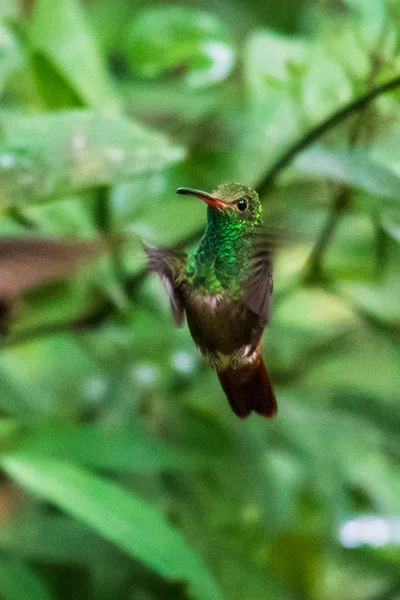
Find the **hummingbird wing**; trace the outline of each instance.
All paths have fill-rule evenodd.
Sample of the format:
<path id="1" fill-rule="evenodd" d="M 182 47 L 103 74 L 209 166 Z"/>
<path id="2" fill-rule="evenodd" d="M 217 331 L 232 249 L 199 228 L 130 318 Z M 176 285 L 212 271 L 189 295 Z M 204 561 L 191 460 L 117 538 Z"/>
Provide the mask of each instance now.
<path id="1" fill-rule="evenodd" d="M 157 273 L 160 277 L 168 294 L 170 300 L 171 310 L 175 321 L 178 326 L 182 325 L 184 321 L 184 304 L 182 296 L 179 290 L 179 285 L 178 281 L 186 261 L 186 253 L 174 250 L 164 247 L 156 248 L 152 248 L 145 246 L 145 251 L 147 255 L 149 269 Z"/>
<path id="2" fill-rule="evenodd" d="M 273 288 L 272 269 L 272 265 L 273 249 L 276 244 L 270 238 L 269 234 L 259 233 L 257 236 L 250 254 L 250 275 L 245 285 L 244 299 L 248 307 L 251 311 L 259 316 L 261 328 L 264 328 L 268 321 L 269 316 L 270 302 Z"/>

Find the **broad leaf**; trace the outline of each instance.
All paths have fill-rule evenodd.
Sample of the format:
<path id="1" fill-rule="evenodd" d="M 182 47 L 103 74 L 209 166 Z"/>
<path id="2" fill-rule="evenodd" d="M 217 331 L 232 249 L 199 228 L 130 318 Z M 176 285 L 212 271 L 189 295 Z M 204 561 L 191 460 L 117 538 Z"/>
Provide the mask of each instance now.
<path id="1" fill-rule="evenodd" d="M 165 136 L 120 117 L 106 116 L 100 113 L 77 110 L 30 117 L 12 117 L 0 113 L 0 126 L 4 132 L 5 141 L 0 148 L 0 174 L 3 203 L 14 204 L 24 204 L 73 191 L 127 180 L 142 173 L 159 171 L 167 165 L 183 158 L 182 149 L 171 145 Z"/>
<path id="2" fill-rule="evenodd" d="M 202 465 L 203 461 L 201 456 L 189 450 L 184 453 L 179 449 L 158 440 L 139 425 L 125 430 L 103 430 L 98 426 L 43 426 L 32 431 L 23 441 L 18 450 L 32 457 L 45 458 L 50 456 L 54 459 L 71 462 L 82 466 L 119 472 L 130 472 L 145 473 L 158 472 L 166 470 L 178 470 L 193 469 Z"/>
<path id="3" fill-rule="evenodd" d="M 38 339 L 0 351 L 0 386 L 2 390 L 0 397 L 0 406 L 2 411 L 23 421 L 35 421 L 57 415 L 72 418 L 83 404 L 96 398 L 96 393 L 101 396 L 101 391 L 105 385 L 105 375 L 93 359 L 69 334 Z"/>
<path id="4" fill-rule="evenodd" d="M 231 71 L 234 63 L 234 51 L 228 40 L 225 28 L 213 14 L 194 10 L 190 8 L 177 6 L 147 8 L 139 13 L 132 23 L 130 28 L 126 45 L 128 57 L 133 71 L 147 78 L 154 78 L 170 70 L 185 67 L 185 80 L 191 87 L 202 87 L 225 79 Z"/>
<path id="5" fill-rule="evenodd" d="M 64 0 L 58 3 L 51 0 L 38 0 L 34 6 L 30 30 L 32 47 L 36 52 L 40 52 L 53 66 L 60 76 L 68 81 L 71 87 L 88 107 L 116 106 L 116 100 L 112 91 L 104 65 L 95 41 L 85 20 L 82 8 L 77 0 Z"/>
<path id="6" fill-rule="evenodd" d="M 378 163 L 365 151 L 344 151 L 331 149 L 318 145 L 301 154 L 296 161 L 296 167 L 302 171 L 315 175 L 326 176 L 335 181 L 355 186 L 364 190 L 370 194 L 379 198 L 386 198 L 398 201 L 400 197 L 400 178 L 391 170 Z"/>
<path id="7" fill-rule="evenodd" d="M 23 454 L 19 455 L 4 455 L 1 460 L 4 470 L 15 480 L 33 493 L 48 501 L 53 503 L 87 525 L 131 555 L 147 565 L 159 574 L 174 581 L 187 581 L 192 597 L 198 600 L 217 600 L 221 598 L 217 587 L 202 560 L 193 549 L 189 547 L 179 532 L 170 526 L 158 510 L 114 484 L 66 463 L 60 463 L 50 460 L 38 459 Z"/>
<path id="8" fill-rule="evenodd" d="M 21 66 L 23 62 L 22 53 L 17 41 L 10 28 L 1 22 L 1 12 L 0 15 L 0 92 L 3 92 L 8 76 Z"/>
<path id="9" fill-rule="evenodd" d="M 354 11 L 360 21 L 362 38 L 363 43 L 374 51 L 382 45 L 384 28 L 388 26 L 388 16 L 389 4 L 383 0 L 369 0 L 366 2 L 363 0 L 343 0 L 348 7 Z"/>

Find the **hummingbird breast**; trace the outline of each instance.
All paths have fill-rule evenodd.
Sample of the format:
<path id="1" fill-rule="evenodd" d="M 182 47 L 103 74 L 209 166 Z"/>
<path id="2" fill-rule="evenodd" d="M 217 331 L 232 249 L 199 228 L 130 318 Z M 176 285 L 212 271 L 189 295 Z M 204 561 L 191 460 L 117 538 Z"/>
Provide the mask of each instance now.
<path id="1" fill-rule="evenodd" d="M 201 350 L 230 356 L 240 348 L 258 341 L 254 336 L 259 328 L 257 315 L 248 310 L 247 306 L 242 301 L 232 298 L 224 292 L 208 293 L 201 290 L 192 289 L 185 292 L 185 307 L 189 329 L 194 340 Z M 261 337 L 262 330 L 260 328 L 259 337 Z"/>

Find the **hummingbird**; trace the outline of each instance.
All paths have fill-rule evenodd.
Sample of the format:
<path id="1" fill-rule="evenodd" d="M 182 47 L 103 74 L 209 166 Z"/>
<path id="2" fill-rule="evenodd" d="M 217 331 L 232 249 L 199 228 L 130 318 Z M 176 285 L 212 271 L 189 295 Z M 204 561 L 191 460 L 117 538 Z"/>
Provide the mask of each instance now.
<path id="1" fill-rule="evenodd" d="M 210 193 L 190 188 L 182 187 L 177 189 L 177 194 L 192 195 L 207 203 L 207 225 L 198 245 L 188 253 L 164 247 L 156 248 L 145 246 L 149 268 L 160 276 L 168 293 L 173 317 L 178 326 L 182 326 L 186 314 L 189 329 L 194 342 L 216 371 L 221 385 L 233 411 L 239 418 L 245 418 L 253 411 L 267 418 L 273 417 L 277 411 L 277 402 L 263 360 L 261 343 L 264 329 L 268 322 L 271 295 L 273 290 L 272 269 L 272 247 L 263 231 L 262 206 L 256 191 L 244 185 L 236 183 L 224 183 Z"/>

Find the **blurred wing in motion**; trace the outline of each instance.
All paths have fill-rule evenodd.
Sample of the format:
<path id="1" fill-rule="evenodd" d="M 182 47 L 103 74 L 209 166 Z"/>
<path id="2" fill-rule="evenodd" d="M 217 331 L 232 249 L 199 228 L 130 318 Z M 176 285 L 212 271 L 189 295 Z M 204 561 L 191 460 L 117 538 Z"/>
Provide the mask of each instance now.
<path id="1" fill-rule="evenodd" d="M 31 238 L 8 237 L 0 239 L 0 299 L 10 299 L 25 291 L 43 283 L 66 277 L 81 263 L 99 256 L 105 249 L 105 244 L 99 241 L 79 240 L 66 240 Z"/>
<path id="2" fill-rule="evenodd" d="M 262 231 L 256 238 L 250 256 L 250 276 L 245 286 L 245 294 L 244 298 L 247 306 L 254 313 L 259 316 L 259 321 L 262 328 L 267 324 L 269 315 L 270 303 L 273 288 L 272 271 L 272 261 L 274 251 L 279 244 L 279 240 L 275 236 L 271 238 L 270 232 Z"/>
<path id="3" fill-rule="evenodd" d="M 166 289 L 170 300 L 171 310 L 175 321 L 178 326 L 182 326 L 184 319 L 184 305 L 182 297 L 179 291 L 178 280 L 186 260 L 186 254 L 183 252 L 175 251 L 171 249 L 163 247 L 159 248 L 152 248 L 145 246 L 145 251 L 147 255 L 149 269 L 157 273 L 160 277 Z"/>

